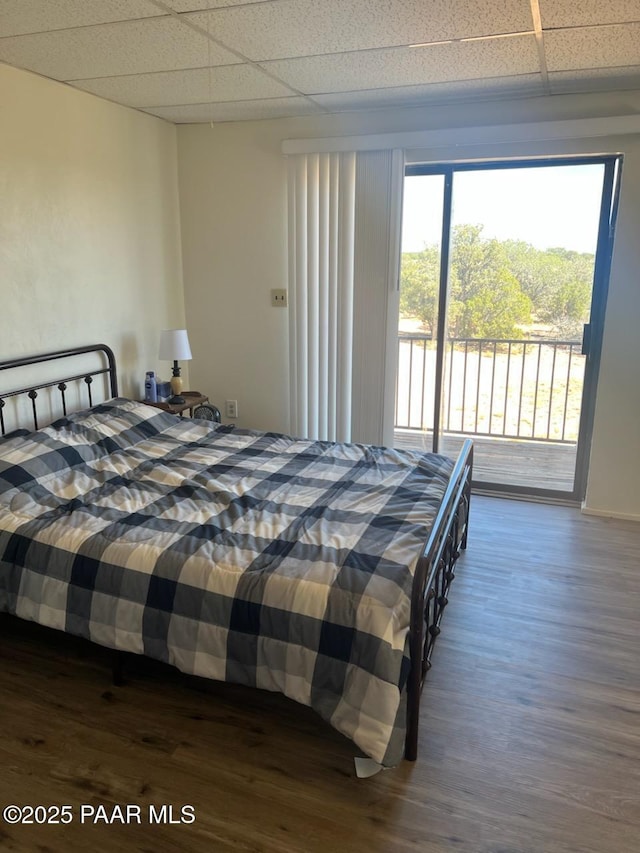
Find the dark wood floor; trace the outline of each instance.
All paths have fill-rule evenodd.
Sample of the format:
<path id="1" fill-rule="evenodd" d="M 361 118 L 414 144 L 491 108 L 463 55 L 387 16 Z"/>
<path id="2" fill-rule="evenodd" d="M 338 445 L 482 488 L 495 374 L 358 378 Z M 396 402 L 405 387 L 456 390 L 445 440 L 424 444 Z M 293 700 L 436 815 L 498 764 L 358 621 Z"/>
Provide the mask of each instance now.
<path id="1" fill-rule="evenodd" d="M 474 442 L 474 483 L 496 483 L 519 487 L 525 490 L 532 488 L 568 492 L 573 491 L 577 446 L 573 444 L 507 439 L 484 436 L 446 434 L 442 438 L 439 452 L 455 458 L 466 438 L 472 438 Z M 394 446 L 399 448 L 431 450 L 432 435 L 416 431 L 396 430 L 394 434 Z"/>
<path id="2" fill-rule="evenodd" d="M 352 745 L 316 719 L 311 711 L 275 696 L 213 683 L 205 689 L 167 671 L 136 669 L 126 687 L 111 687 L 105 654 L 99 649 L 6 618 L 0 622 L 0 804 L 72 804 L 77 813 L 71 826 L 17 827 L 0 823 L 0 849 L 11 851 L 149 851 L 249 851 L 277 853 L 352 851 L 358 853 L 636 853 L 640 848 L 640 526 L 582 516 L 577 509 L 475 497 L 469 550 L 459 565 L 424 695 L 419 759 L 365 781 L 354 778 Z M 80 804 L 140 804 L 144 815 L 149 804 L 194 805 L 197 819 L 193 825 L 147 826 L 79 825 L 77 811 Z"/>

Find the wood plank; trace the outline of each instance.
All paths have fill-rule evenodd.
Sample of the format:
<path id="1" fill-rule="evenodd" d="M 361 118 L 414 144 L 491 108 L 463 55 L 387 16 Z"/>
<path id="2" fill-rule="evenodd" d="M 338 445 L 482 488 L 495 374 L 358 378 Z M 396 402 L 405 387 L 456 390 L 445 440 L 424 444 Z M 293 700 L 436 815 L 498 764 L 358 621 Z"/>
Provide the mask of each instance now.
<path id="1" fill-rule="evenodd" d="M 474 440 L 474 483 L 497 483 L 521 487 L 525 490 L 529 488 L 539 488 L 556 491 L 573 491 L 577 445 L 559 443 L 497 438 L 479 435 L 457 435 L 446 433 L 441 440 L 440 453 L 456 458 L 466 437 Z M 432 433 L 396 429 L 394 435 L 394 446 L 398 448 L 430 451 L 432 446 Z"/>
<path id="2" fill-rule="evenodd" d="M 349 851 L 353 853 L 490 853 L 633 853 L 640 848 L 640 526 L 585 516 L 575 509 L 474 496 L 469 548 L 460 562 L 423 698 L 419 759 L 365 781 L 354 778 L 353 746 L 308 710 L 277 695 L 187 678 L 169 668 L 133 659 L 124 687 L 111 686 L 108 653 L 84 642 L 7 617 L 0 618 L 0 804 L 139 804 L 145 814 L 150 804 L 194 805 L 197 821 L 190 825 L 138 825 L 0 826 L 0 849 L 11 851 L 154 851 L 250 851 L 257 853 Z"/>

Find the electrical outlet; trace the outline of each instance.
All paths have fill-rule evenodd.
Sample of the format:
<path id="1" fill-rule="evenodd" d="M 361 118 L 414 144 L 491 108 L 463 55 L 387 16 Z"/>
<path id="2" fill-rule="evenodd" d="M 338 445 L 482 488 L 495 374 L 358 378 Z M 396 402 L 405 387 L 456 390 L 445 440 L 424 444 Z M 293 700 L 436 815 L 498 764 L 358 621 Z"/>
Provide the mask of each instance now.
<path id="1" fill-rule="evenodd" d="M 271 289 L 271 303 L 272 307 L 287 307 L 288 304 L 287 291 L 286 289 Z"/>
<path id="2" fill-rule="evenodd" d="M 225 400 L 225 413 L 227 418 L 234 419 L 238 419 L 238 405 L 237 400 Z"/>

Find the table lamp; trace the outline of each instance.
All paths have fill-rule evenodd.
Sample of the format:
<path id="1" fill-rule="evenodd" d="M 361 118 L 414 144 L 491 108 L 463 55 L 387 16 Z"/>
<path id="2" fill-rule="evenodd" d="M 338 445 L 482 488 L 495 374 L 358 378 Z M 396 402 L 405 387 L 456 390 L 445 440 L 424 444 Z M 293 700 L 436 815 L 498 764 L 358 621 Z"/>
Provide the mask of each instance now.
<path id="1" fill-rule="evenodd" d="M 186 329 L 161 330 L 159 350 L 159 360 L 173 361 L 173 374 L 170 382 L 173 394 L 168 403 L 173 404 L 184 404 L 185 400 L 181 395 L 183 385 L 178 361 L 191 360 L 192 356 Z"/>

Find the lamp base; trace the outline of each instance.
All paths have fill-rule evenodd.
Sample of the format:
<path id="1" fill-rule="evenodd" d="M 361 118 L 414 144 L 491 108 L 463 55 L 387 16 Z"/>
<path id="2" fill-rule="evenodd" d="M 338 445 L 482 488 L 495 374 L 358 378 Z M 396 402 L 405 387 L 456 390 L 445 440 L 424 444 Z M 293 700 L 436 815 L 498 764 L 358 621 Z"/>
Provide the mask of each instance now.
<path id="1" fill-rule="evenodd" d="M 182 394 L 183 382 L 180 373 L 180 369 L 177 361 L 174 361 L 173 375 L 170 381 L 171 387 L 173 394 L 168 402 L 172 405 L 182 405 L 186 402 Z"/>

